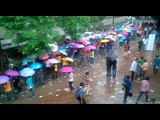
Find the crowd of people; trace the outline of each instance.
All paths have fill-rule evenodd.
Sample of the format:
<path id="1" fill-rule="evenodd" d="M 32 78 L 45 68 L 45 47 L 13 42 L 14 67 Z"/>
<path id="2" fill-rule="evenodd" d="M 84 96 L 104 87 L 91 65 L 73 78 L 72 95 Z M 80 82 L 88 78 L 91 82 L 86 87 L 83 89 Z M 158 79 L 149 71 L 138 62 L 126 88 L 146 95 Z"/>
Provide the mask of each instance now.
<path id="1" fill-rule="evenodd" d="M 95 40 L 90 39 L 90 43 L 92 43 L 93 49 L 87 49 L 88 45 L 83 45 L 86 47 L 80 48 L 76 48 L 71 45 L 72 41 L 67 41 L 60 47 L 69 48 L 65 50 L 66 54 L 59 52 L 50 53 L 48 59 L 53 57 L 59 61 L 59 63 L 55 63 L 51 64 L 45 60 L 41 60 L 37 58 L 34 62 L 39 62 L 44 66 L 39 69 L 35 70 L 35 74 L 26 78 L 26 82 L 24 83 L 22 82 L 21 77 L 10 77 L 11 80 L 3 84 L 4 89 L 6 94 L 7 100 L 11 100 L 14 96 L 15 100 L 22 90 L 25 85 L 28 91 L 28 98 L 34 97 L 35 93 L 35 88 L 42 85 L 46 83 L 50 75 L 52 76 L 52 80 L 56 80 L 62 75 L 59 71 L 60 68 L 67 66 L 77 67 L 94 65 L 97 57 L 105 57 L 106 59 L 105 66 L 106 64 L 106 78 L 116 77 L 117 67 L 117 56 L 114 49 L 118 46 L 124 48 L 124 56 L 127 57 L 131 54 L 130 47 L 130 40 L 137 41 L 138 47 L 138 51 L 140 52 L 146 48 L 148 37 L 150 33 L 154 32 L 154 23 L 146 23 L 138 24 L 134 23 L 130 24 L 136 29 L 127 32 L 127 34 L 122 36 L 118 36 L 122 31 L 116 31 L 116 35 L 112 33 L 112 36 L 116 36 L 116 40 L 109 40 L 109 42 L 101 42 L 106 36 L 101 37 L 103 38 L 95 38 Z M 132 87 L 133 82 L 136 78 L 140 80 L 142 84 L 141 91 L 137 99 L 136 103 L 138 103 L 142 95 L 145 94 L 146 96 L 146 102 L 148 99 L 149 84 L 148 80 L 150 79 L 147 75 L 149 65 L 146 59 L 143 56 L 139 58 L 135 58 L 131 65 L 130 69 L 131 75 L 126 75 L 124 78 L 124 82 L 123 87 L 125 92 L 124 97 L 123 103 L 126 104 L 128 96 L 132 96 L 130 91 Z M 80 104 L 86 104 L 85 95 L 85 91 L 87 96 L 89 96 L 89 91 L 91 87 L 90 84 L 93 80 L 90 76 L 90 72 L 87 70 L 77 90 L 74 85 L 74 75 L 73 71 L 66 73 L 68 78 L 68 85 L 70 89 L 70 92 L 76 93 L 76 97 Z M 153 62 L 153 70 L 154 74 L 158 74 L 158 69 L 160 64 L 160 60 L 157 54 Z M 31 63 L 27 62 L 29 63 L 21 64 L 18 70 L 24 68 L 29 67 Z M 74 62 L 66 59 L 67 57 L 73 58 Z M 109 31 L 115 31 L 112 27 Z M 158 52 L 160 47 L 157 45 Z M 125 26 L 130 25 L 128 22 Z"/>

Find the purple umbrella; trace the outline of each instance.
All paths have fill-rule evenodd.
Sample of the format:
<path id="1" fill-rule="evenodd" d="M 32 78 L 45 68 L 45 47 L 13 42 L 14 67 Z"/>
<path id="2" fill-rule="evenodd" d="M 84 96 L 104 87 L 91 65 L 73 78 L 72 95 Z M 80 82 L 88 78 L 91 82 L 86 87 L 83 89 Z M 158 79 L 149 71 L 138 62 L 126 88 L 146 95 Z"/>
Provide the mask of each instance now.
<path id="1" fill-rule="evenodd" d="M 0 84 L 2 84 L 6 83 L 9 79 L 9 77 L 4 75 L 0 76 Z"/>
<path id="2" fill-rule="evenodd" d="M 90 45 L 86 47 L 91 50 L 92 48 L 92 50 L 96 49 L 96 47 L 92 45 Z"/>
<path id="3" fill-rule="evenodd" d="M 6 75 L 11 76 L 19 76 L 19 73 L 17 71 L 13 70 L 9 70 L 5 72 Z"/>

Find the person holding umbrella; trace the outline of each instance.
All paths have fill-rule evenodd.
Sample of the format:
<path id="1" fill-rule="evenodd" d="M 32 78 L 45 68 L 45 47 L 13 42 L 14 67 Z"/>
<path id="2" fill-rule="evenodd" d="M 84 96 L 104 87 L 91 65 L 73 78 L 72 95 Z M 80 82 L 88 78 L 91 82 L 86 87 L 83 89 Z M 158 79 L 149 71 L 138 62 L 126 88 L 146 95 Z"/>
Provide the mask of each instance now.
<path id="1" fill-rule="evenodd" d="M 5 93 L 7 97 L 7 101 L 10 101 L 12 98 L 17 99 L 17 98 L 14 93 L 12 88 L 11 85 L 10 81 L 7 81 L 7 82 L 3 84 L 3 85 L 5 92 Z"/>
<path id="2" fill-rule="evenodd" d="M 27 78 L 26 85 L 27 83 L 28 96 L 27 94 L 28 98 L 30 98 L 35 95 L 34 88 L 33 80 L 32 76 L 30 76 Z M 31 94 L 31 95 L 30 96 L 30 94 Z"/>
<path id="3" fill-rule="evenodd" d="M 14 88 L 17 92 L 18 95 L 22 90 L 22 86 L 21 88 L 19 84 L 20 84 L 20 82 L 19 77 L 15 77 L 11 78 L 13 79 L 13 84 Z"/>
<path id="4" fill-rule="evenodd" d="M 73 83 L 74 79 L 74 75 L 73 72 L 69 72 L 68 77 L 69 77 L 68 82 L 70 90 L 70 92 L 73 92 L 74 90 Z"/>
<path id="5" fill-rule="evenodd" d="M 53 77 L 52 75 L 53 79 L 57 79 L 58 77 L 58 65 L 57 64 L 53 64 Z"/>

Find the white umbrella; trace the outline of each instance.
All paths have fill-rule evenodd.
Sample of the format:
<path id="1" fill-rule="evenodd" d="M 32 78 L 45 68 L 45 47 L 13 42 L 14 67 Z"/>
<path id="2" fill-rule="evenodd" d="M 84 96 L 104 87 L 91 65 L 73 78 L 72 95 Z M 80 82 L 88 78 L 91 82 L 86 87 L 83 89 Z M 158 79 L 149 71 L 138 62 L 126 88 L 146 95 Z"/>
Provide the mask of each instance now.
<path id="1" fill-rule="evenodd" d="M 35 72 L 33 69 L 29 68 L 25 68 L 21 70 L 20 73 L 21 76 L 26 77 L 32 76 Z"/>
<path id="2" fill-rule="evenodd" d="M 67 53 L 61 50 L 59 52 L 67 56 L 68 56 Z"/>

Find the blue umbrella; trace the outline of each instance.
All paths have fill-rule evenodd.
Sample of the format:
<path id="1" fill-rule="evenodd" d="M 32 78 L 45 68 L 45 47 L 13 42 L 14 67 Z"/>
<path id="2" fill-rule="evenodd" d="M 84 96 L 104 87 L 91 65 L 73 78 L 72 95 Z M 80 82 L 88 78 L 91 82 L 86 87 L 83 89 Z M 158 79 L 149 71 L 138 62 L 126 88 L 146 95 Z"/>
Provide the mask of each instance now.
<path id="1" fill-rule="evenodd" d="M 29 68 L 25 68 L 21 70 L 20 73 L 21 76 L 26 77 L 32 76 L 35 72 L 33 69 Z"/>
<path id="2" fill-rule="evenodd" d="M 130 29 L 128 30 L 126 31 L 128 32 L 132 32 L 132 30 Z"/>
<path id="3" fill-rule="evenodd" d="M 29 67 L 33 69 L 38 69 L 42 67 L 42 64 L 37 62 L 38 63 L 32 63 Z"/>
<path id="4" fill-rule="evenodd" d="M 31 58 L 24 58 L 26 59 L 22 59 L 23 64 L 24 63 L 32 62 L 35 61 Z"/>
<path id="5" fill-rule="evenodd" d="M 67 45 L 66 48 L 75 48 L 73 46 L 69 45 Z"/>

